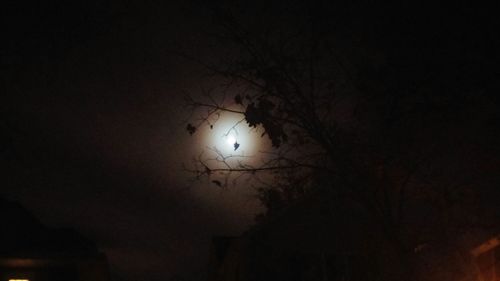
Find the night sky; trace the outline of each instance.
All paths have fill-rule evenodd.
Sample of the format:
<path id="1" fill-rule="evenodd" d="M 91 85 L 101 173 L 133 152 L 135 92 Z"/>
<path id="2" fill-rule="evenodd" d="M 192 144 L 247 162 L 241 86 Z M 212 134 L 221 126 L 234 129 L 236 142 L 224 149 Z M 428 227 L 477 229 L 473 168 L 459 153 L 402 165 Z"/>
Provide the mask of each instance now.
<path id="1" fill-rule="evenodd" d="M 207 181 L 195 181 L 183 168 L 204 144 L 202 139 L 189 136 L 185 129 L 190 112 L 184 108 L 184 92 L 197 93 L 199 81 L 206 79 L 199 65 L 177 55 L 180 49 L 203 58 L 212 55 L 205 46 L 213 43 L 207 35 L 211 22 L 208 12 L 194 3 L 185 4 L 181 1 L 131 2 L 111 1 L 61 1 L 57 0 L 30 5 L 15 0 L 2 5 L 2 99 L 0 103 L 2 136 L 3 180 L 1 195 L 21 203 L 47 225 L 58 227 L 73 227 L 94 241 L 108 257 L 113 274 L 117 280 L 168 280 L 177 276 L 194 281 L 205 275 L 210 240 L 213 235 L 238 235 L 253 223 L 255 214 L 262 211 L 250 188 L 240 187 L 223 191 Z M 495 149 L 496 136 L 486 140 L 483 136 L 496 129 L 498 119 L 478 128 L 470 119 L 464 125 L 478 132 L 472 142 L 484 144 L 479 150 Z M 471 40 L 472 51 L 468 56 L 483 60 L 483 40 L 477 47 Z M 386 38 L 380 37 L 381 46 L 390 51 L 399 47 Z M 489 77 L 477 75 L 490 80 L 499 73 L 496 69 Z M 485 112 L 497 112 L 492 103 Z M 474 34 L 474 26 L 470 27 L 468 34 Z M 461 129 L 452 125 L 450 131 Z"/>
<path id="2" fill-rule="evenodd" d="M 211 235 L 238 235 L 253 219 L 257 204 L 249 191 L 242 190 L 223 192 L 216 188 L 203 188 L 207 182 L 193 182 L 181 165 L 190 162 L 195 147 L 200 147 L 200 140 L 189 136 L 185 130 L 185 121 L 189 114 L 184 108 L 183 90 L 190 90 L 197 74 L 195 64 L 173 55 L 173 51 L 204 40 L 199 29 L 202 15 L 193 12 L 191 5 L 165 3 L 109 3 L 105 1 L 50 1 L 31 5 L 15 2 L 3 4 L 2 13 L 4 24 L 2 51 L 2 155 L 6 168 L 7 184 L 2 184 L 2 195 L 20 202 L 45 223 L 52 226 L 72 226 L 96 242 L 109 258 L 112 270 L 118 278 L 162 280 L 178 275 L 189 279 L 205 274 Z"/>

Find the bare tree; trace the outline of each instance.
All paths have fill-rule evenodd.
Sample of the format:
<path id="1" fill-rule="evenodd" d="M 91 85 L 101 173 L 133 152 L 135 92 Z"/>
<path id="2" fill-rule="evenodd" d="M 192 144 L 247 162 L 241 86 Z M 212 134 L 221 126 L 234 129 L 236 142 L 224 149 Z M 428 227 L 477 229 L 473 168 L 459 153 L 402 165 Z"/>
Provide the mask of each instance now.
<path id="1" fill-rule="evenodd" d="M 334 25 L 322 16 L 321 6 L 305 6 L 299 17 L 292 13 L 292 18 L 268 19 L 246 26 L 244 17 L 224 9 L 214 9 L 219 29 L 216 37 L 228 48 L 223 58 L 214 62 L 201 62 L 220 85 L 206 93 L 207 100 L 191 98 L 186 102 L 199 114 L 197 121 L 186 126 L 192 135 L 202 126 L 214 126 L 215 118 L 226 112 L 242 116 L 236 124 L 245 124 L 252 128 L 260 128 L 262 135 L 270 140 L 273 149 L 265 152 L 261 162 L 214 150 L 216 156 L 207 158 L 203 155 L 196 159 L 193 171 L 199 177 L 223 173 L 225 180 L 214 179 L 213 184 L 226 187 L 231 176 L 250 175 L 259 182 L 260 198 L 269 209 L 279 208 L 311 191 L 319 190 L 329 196 L 348 198 L 360 204 L 382 227 L 388 238 L 400 247 L 402 252 L 409 253 L 431 240 L 409 238 L 408 233 L 422 238 L 426 235 L 414 234 L 445 229 L 442 237 L 433 237 L 440 242 L 449 238 L 450 234 L 477 219 L 464 217 L 466 201 L 471 195 L 471 176 L 463 172 L 464 166 L 450 164 L 450 157 L 454 152 L 446 150 L 450 140 L 438 135 L 444 132 L 432 125 L 437 118 L 442 118 L 453 105 L 467 102 L 467 96 L 431 96 L 440 90 L 437 82 L 424 75 L 415 75 L 409 83 L 407 74 L 398 73 L 399 69 L 388 66 L 383 52 L 367 40 L 361 47 L 352 42 L 347 43 L 341 32 L 334 31 Z M 427 219 L 424 231 L 423 224 L 409 222 L 416 211 Z M 430 202 L 431 211 L 422 211 L 420 202 Z"/>
<path id="2" fill-rule="evenodd" d="M 240 155 L 224 155 L 220 150 L 214 149 L 215 158 L 197 158 L 196 175 L 247 173 L 255 175 L 261 172 L 276 171 L 281 179 L 289 178 L 290 171 L 310 180 L 301 186 L 314 185 L 318 182 L 326 180 L 338 190 L 349 193 L 355 193 L 354 197 L 375 202 L 364 202 L 371 208 L 386 215 L 390 214 L 391 220 L 397 221 L 406 192 L 407 187 L 419 164 L 427 156 L 410 157 L 409 153 L 400 154 L 401 141 L 388 143 L 383 138 L 397 138 L 393 128 L 407 122 L 395 108 L 405 101 L 393 99 L 391 108 L 377 108 L 388 100 L 387 96 L 374 97 L 375 93 L 367 93 L 359 86 L 367 83 L 353 63 L 339 54 L 344 53 L 341 48 L 337 49 L 337 38 L 317 27 L 318 23 L 310 15 L 294 28 L 285 29 L 279 24 L 269 23 L 261 29 L 247 29 L 229 11 L 217 10 L 216 18 L 221 29 L 219 37 L 230 50 L 223 59 L 212 64 L 203 62 L 215 81 L 220 81 L 221 86 L 207 91 L 205 101 L 189 98 L 186 103 L 194 109 L 202 109 L 197 121 L 187 125 L 187 130 L 193 135 L 200 126 L 213 126 L 220 115 L 225 112 L 242 115 L 236 125 L 242 122 L 252 128 L 261 128 L 263 137 L 270 139 L 273 148 L 265 153 L 264 161 L 257 164 L 250 164 L 244 159 L 233 160 Z M 398 173 L 397 183 L 384 179 Z M 269 184 L 273 186 L 279 182 L 273 177 Z M 377 62 L 367 61 L 368 67 Z M 385 184 L 373 184 L 384 180 Z"/>

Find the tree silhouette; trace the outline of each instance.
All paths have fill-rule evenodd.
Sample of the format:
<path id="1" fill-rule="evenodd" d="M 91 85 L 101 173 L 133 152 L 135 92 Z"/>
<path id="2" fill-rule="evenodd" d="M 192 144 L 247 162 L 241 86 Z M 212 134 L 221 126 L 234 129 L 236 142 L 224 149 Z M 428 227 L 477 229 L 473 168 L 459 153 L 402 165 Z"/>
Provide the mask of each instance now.
<path id="1" fill-rule="evenodd" d="M 388 238 L 408 256 L 422 243 L 439 243 L 486 222 L 480 220 L 479 204 L 471 199 L 489 188 L 477 172 L 467 167 L 463 149 L 469 149 L 466 140 L 463 148 L 454 145 L 454 138 L 470 134 L 467 130 L 475 126 L 466 120 L 478 107 L 482 107 L 489 97 L 473 86 L 481 75 L 475 74 L 463 79 L 456 78 L 469 75 L 469 69 L 484 62 L 466 57 L 475 50 L 469 48 L 467 41 L 473 30 L 461 30 L 464 39 L 447 38 L 441 42 L 431 42 L 433 21 L 414 30 L 410 24 L 384 23 L 369 27 L 378 15 L 373 10 L 342 14 L 347 9 L 314 3 L 290 8 L 275 17 L 274 7 L 259 6 L 261 20 L 248 20 L 243 12 L 249 7 L 232 10 L 213 7 L 214 16 L 219 28 L 218 38 L 228 50 L 221 59 L 204 65 L 223 86 L 212 90 L 208 103 L 191 97 L 187 103 L 195 109 L 205 108 L 197 125 L 188 125 L 189 132 L 208 123 L 210 116 L 223 112 L 240 113 L 248 126 L 263 129 L 262 135 L 270 140 L 272 147 L 260 164 L 248 163 L 219 155 L 214 164 L 200 157 L 193 171 L 199 176 L 223 173 L 227 176 L 244 173 L 257 177 L 259 173 L 273 173 L 259 182 L 260 199 L 271 210 L 278 209 L 312 191 L 337 198 L 348 198 L 357 202 L 381 225 Z M 431 229 L 433 233 L 441 232 L 442 236 L 419 242 L 408 237 L 422 237 Z M 429 218 L 425 225 L 416 224 L 414 218 L 416 213 Z M 459 61 L 468 66 L 454 75 L 450 74 Z M 387 30 L 391 32 L 381 44 L 372 37 L 382 37 Z M 448 55 L 436 59 L 435 52 L 447 50 Z M 364 20 L 364 25 L 358 27 L 353 23 Z M 439 35 L 446 36 L 449 30 L 441 30 Z M 461 46 L 460 50 L 448 47 L 454 44 Z M 218 101 L 215 92 L 221 93 Z"/>

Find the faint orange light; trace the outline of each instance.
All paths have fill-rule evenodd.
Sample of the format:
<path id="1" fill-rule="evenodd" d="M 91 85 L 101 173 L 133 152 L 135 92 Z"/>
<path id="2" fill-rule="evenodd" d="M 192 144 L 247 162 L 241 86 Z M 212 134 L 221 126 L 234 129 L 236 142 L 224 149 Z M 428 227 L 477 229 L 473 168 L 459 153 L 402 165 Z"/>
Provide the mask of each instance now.
<path id="1" fill-rule="evenodd" d="M 9 279 L 9 281 L 30 281 L 27 279 Z"/>

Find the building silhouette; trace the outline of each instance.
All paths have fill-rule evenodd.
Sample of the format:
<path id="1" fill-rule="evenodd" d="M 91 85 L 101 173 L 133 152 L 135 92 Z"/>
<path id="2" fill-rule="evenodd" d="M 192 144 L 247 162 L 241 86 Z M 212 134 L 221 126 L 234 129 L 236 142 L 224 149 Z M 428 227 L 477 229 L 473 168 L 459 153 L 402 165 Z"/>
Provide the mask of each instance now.
<path id="1" fill-rule="evenodd" d="M 83 281 L 109 281 L 109 275 L 107 261 L 105 255 L 98 251 L 96 245 L 72 229 L 55 229 L 44 226 L 29 212 L 24 208 L 20 204 L 0 198 L 0 246 L 0 280 L 57 281 L 61 280 L 68 281 L 76 280 Z"/>
<path id="2" fill-rule="evenodd" d="M 410 280 L 403 269 L 403 261 L 399 253 L 384 236 L 380 228 L 360 209 L 353 204 L 338 201 L 333 204 L 323 204 L 319 197 L 311 197 L 301 201 L 262 221 L 240 236 L 232 237 L 217 236 L 213 238 L 209 256 L 208 281 L 366 281 Z M 439 244 L 416 243 L 411 262 L 415 265 L 414 274 L 418 274 L 419 278 L 412 279 L 435 281 L 451 280 L 464 281 L 498 281 L 500 277 L 500 238 L 497 231 L 481 231 L 470 228 L 470 237 L 464 237 L 460 249 L 445 243 Z M 463 250 L 461 256 L 457 256 L 459 250 Z"/>

